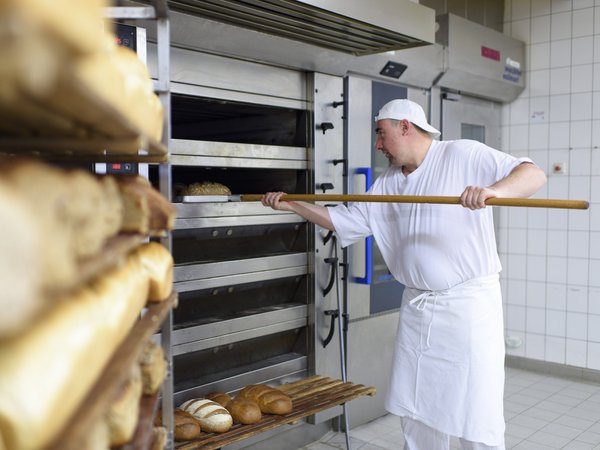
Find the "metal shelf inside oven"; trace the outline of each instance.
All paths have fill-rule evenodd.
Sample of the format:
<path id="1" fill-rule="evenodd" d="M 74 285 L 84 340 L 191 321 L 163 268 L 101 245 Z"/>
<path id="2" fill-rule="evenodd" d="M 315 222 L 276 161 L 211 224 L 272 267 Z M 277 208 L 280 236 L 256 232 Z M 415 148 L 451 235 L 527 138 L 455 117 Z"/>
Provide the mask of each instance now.
<path id="1" fill-rule="evenodd" d="M 308 257 L 306 253 L 294 253 L 290 254 L 231 261 L 222 261 L 213 263 L 176 266 L 174 272 L 175 289 L 180 292 L 234 285 L 265 280 L 304 275 L 308 274 Z"/>
<path id="2" fill-rule="evenodd" d="M 265 207 L 259 202 L 228 202 L 226 203 L 204 203 L 192 204 L 176 203 L 174 204 L 177 210 L 177 217 L 175 221 L 175 229 L 184 229 L 230 227 L 274 224 L 293 223 L 301 223 L 306 221 L 300 216 L 292 213 L 281 211 L 276 211 Z"/>
<path id="3" fill-rule="evenodd" d="M 226 392 L 236 391 L 244 386 L 255 383 L 274 382 L 280 380 L 296 379 L 306 377 L 308 373 L 308 356 L 293 352 L 283 354 L 266 358 L 259 362 L 254 362 L 233 367 L 220 367 L 208 361 L 205 365 L 209 369 L 201 373 L 196 372 L 191 368 L 199 365 L 192 355 L 187 361 L 184 357 L 175 358 L 176 378 L 174 388 L 174 405 L 178 406 L 188 399 L 202 397 L 208 393 L 217 391 Z M 217 359 L 221 356 L 216 352 L 213 358 Z M 234 359 L 226 355 L 225 360 Z"/>
<path id="4" fill-rule="evenodd" d="M 170 161 L 172 165 L 193 166 L 210 166 L 240 168 L 266 168 L 283 169 L 306 170 L 308 166 L 307 147 L 294 147 L 225 142 L 215 142 L 179 139 L 172 139 L 170 145 L 171 156 Z"/>
<path id="5" fill-rule="evenodd" d="M 305 305 L 289 306 L 283 309 L 271 308 L 272 310 L 265 308 L 264 312 L 252 311 L 246 311 L 247 315 L 243 315 L 239 317 L 175 330 L 172 337 L 173 349 L 173 354 L 177 355 L 217 347 L 286 331 L 295 330 L 306 326 L 308 322 L 307 314 L 309 308 Z"/>
<path id="6" fill-rule="evenodd" d="M 308 246 L 307 223 L 276 224 L 269 223 L 261 225 L 234 226 L 199 228 L 180 230 L 174 230 L 172 234 L 172 253 L 176 265 L 203 264 L 240 260 L 253 259 L 298 253 L 307 251 Z"/>

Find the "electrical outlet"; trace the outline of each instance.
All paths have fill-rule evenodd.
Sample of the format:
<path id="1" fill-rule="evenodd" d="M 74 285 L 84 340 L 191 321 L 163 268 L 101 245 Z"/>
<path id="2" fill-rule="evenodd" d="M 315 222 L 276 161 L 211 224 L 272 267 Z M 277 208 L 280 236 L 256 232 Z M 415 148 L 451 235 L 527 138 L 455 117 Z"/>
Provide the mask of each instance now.
<path id="1" fill-rule="evenodd" d="M 556 162 L 558 163 L 553 163 L 552 168 L 552 173 L 555 174 L 566 174 L 566 166 L 567 166 L 565 162 Z"/>

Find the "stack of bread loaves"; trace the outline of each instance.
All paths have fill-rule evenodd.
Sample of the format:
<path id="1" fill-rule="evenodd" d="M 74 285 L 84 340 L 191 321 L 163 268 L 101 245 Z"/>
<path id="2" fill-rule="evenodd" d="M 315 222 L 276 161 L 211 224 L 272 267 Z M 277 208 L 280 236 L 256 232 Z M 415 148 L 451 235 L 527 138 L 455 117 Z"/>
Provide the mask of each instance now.
<path id="1" fill-rule="evenodd" d="M 51 305 L 50 299 L 70 290 L 81 281 L 81 264 L 97 255 L 110 240 L 122 232 L 153 235 L 173 228 L 175 213 L 173 205 L 140 176 L 123 178 L 110 176 L 97 177 L 81 169 L 62 169 L 34 160 L 5 157 L 0 159 L 0 220 L 3 225 L 3 232 L 0 236 L 0 286 L 4 294 L 0 297 L 0 338 L 15 334 L 47 306 Z"/>
<path id="2" fill-rule="evenodd" d="M 235 397 L 223 392 L 211 392 L 204 398 L 191 399 L 183 403 L 176 411 L 183 411 L 190 414 L 199 422 L 201 430 L 211 433 L 223 433 L 228 431 L 234 423 L 245 425 L 253 424 L 259 422 L 264 414 L 285 415 L 292 411 L 292 399 L 279 390 L 263 384 L 245 386 Z M 178 418 L 176 413 L 175 422 L 176 426 L 185 419 Z"/>
<path id="3" fill-rule="evenodd" d="M 136 321 L 149 298 L 158 298 L 171 289 L 172 257 L 165 247 L 157 243 L 147 243 L 128 255 L 124 263 L 99 276 L 85 286 L 61 298 L 40 318 L 15 337 L 0 341 L 0 442 L 12 450 L 31 450 L 43 447 L 55 438 L 87 393 L 114 352 Z"/>
<path id="4" fill-rule="evenodd" d="M 153 90 L 153 84 L 146 67 L 131 50 L 117 46 L 109 23 L 104 21 L 103 8 L 113 4 L 107 0 L 82 0 L 75 2 L 71 0 L 3 0 L 0 4 L 0 59 L 4 63 L 0 65 L 0 133 L 5 135 L 38 137 L 88 137 L 99 136 L 119 138 L 132 138 L 138 131 L 160 141 L 163 127 L 163 107 Z M 132 143 L 131 152 L 139 150 Z"/>
<path id="5" fill-rule="evenodd" d="M 172 293 L 173 273 L 173 257 L 164 246 L 156 242 L 141 243 L 144 236 L 135 235 L 132 245 L 114 253 L 112 259 L 82 281 L 80 268 L 97 259 L 102 259 L 114 240 L 123 237 L 125 220 L 138 223 L 134 230 L 163 231 L 172 226 L 174 214 L 173 206 L 148 183 L 137 178 L 120 179 L 112 176 L 95 176 L 81 169 L 63 169 L 27 159 L 7 158 L 0 161 L 0 221 L 4 230 L 0 235 L 0 395 L 0 449 L 31 450 L 42 448 L 53 442 L 96 381 L 117 348 L 124 340 L 147 303 L 165 300 Z M 155 392 L 166 374 L 160 347 L 149 345 L 140 356 L 139 364 L 142 374 L 142 392 Z M 145 206 L 130 217 L 124 205 L 136 202 Z M 100 425 L 95 432 L 99 437 L 108 433 Z M 132 185 L 142 184 L 142 189 L 127 189 Z"/>

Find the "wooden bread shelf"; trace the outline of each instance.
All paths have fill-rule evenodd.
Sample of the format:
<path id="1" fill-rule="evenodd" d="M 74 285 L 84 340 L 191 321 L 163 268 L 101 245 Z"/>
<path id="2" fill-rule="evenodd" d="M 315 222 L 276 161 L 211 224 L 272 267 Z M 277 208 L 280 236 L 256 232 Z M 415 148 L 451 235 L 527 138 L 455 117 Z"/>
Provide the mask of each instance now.
<path id="1" fill-rule="evenodd" d="M 125 340 L 113 355 L 104 371 L 100 376 L 95 385 L 88 394 L 58 437 L 46 450 L 80 450 L 84 441 L 92 427 L 107 409 L 112 398 L 112 394 L 124 380 L 129 372 L 129 368 L 134 364 L 145 344 L 158 329 L 169 311 L 176 301 L 178 295 L 174 292 L 166 299 L 161 302 L 149 303 L 143 315 L 130 331 Z"/>
<path id="2" fill-rule="evenodd" d="M 150 137 L 141 134 L 123 138 L 75 138 L 61 137 L 51 139 L 47 137 L 34 138 L 32 137 L 26 138 L 0 137 L 0 153 L 34 157 L 60 162 L 70 162 L 75 161 L 85 163 L 116 163 L 120 162 L 155 163 L 168 162 L 168 151 L 163 144 Z"/>
<path id="3" fill-rule="evenodd" d="M 276 387 L 292 398 L 293 404 L 293 410 L 285 415 L 264 415 L 260 422 L 250 425 L 235 424 L 228 432 L 220 434 L 205 434 L 199 439 L 191 441 L 176 443 L 175 448 L 179 450 L 205 450 L 218 449 L 222 447 L 251 437 L 283 425 L 293 424 L 306 417 L 365 395 L 373 396 L 376 392 L 375 388 L 322 376 L 316 375 L 311 377 Z"/>

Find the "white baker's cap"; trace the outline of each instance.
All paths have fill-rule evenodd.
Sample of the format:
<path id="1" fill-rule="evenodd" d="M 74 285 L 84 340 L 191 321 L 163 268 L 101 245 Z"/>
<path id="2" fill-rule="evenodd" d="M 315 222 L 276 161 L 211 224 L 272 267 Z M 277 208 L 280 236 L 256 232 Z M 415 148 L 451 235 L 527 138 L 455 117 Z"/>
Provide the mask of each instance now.
<path id="1" fill-rule="evenodd" d="M 405 119 L 429 133 L 434 138 L 439 137 L 441 133 L 428 123 L 424 112 L 421 106 L 414 102 L 404 99 L 396 99 L 385 104 L 379 111 L 375 117 L 375 121 L 386 119 L 403 120 Z"/>

